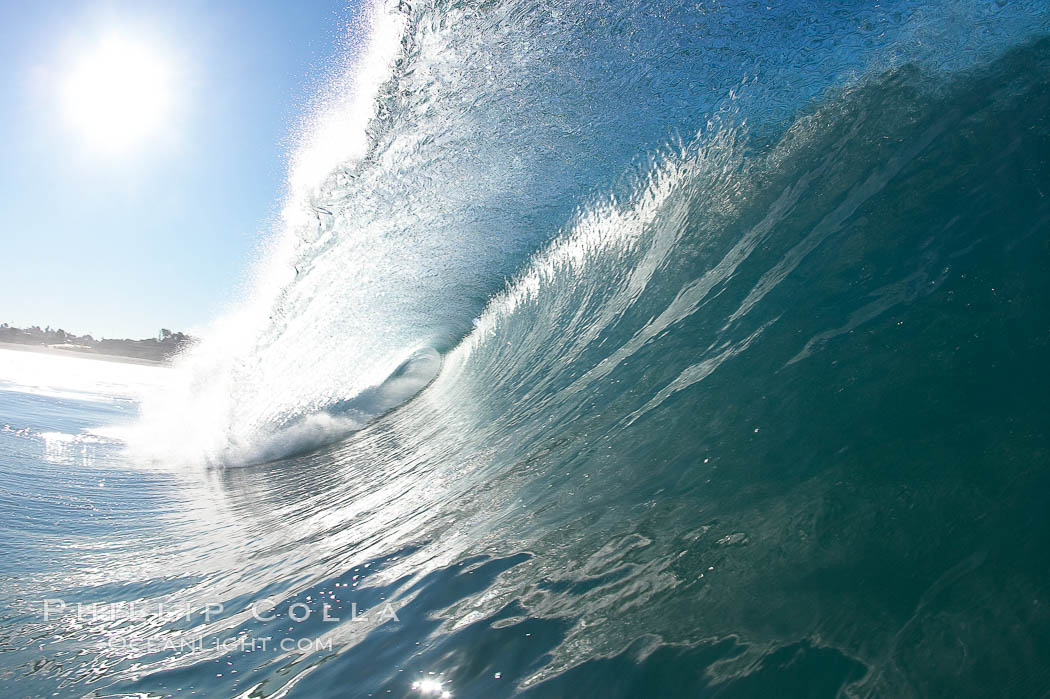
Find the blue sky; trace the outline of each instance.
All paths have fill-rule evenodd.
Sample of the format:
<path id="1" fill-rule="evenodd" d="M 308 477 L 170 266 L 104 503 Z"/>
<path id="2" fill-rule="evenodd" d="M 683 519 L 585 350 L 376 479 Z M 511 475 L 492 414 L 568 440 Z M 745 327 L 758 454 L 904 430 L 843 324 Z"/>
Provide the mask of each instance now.
<path id="1" fill-rule="evenodd" d="M 352 14 L 345 0 L 281 2 L 15 2 L 0 0 L 0 159 L 0 323 L 49 325 L 110 338 L 153 336 L 161 326 L 185 331 L 203 325 L 231 300 L 256 247 L 276 216 L 283 188 L 288 145 L 307 102 L 323 81 L 324 68 L 341 51 Z M 170 90 L 163 118 L 133 145 L 117 153 L 102 152 L 73 126 L 62 96 L 69 77 L 104 38 L 116 34 L 134 39 L 165 63 Z M 129 84 L 125 90 L 148 90 Z"/>

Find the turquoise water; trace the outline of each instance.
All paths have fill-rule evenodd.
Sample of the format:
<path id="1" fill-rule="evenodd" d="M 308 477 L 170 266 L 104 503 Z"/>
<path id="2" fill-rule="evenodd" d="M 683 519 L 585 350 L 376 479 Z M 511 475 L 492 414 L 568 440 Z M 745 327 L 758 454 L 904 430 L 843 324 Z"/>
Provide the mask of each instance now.
<path id="1" fill-rule="evenodd" d="M 1050 692 L 1050 469 L 1050 236 L 1050 22 L 1039 3 L 917 5 L 785 5 L 428 5 L 391 11 L 401 43 L 369 103 L 365 149 L 298 191 L 244 305 L 171 370 L 0 351 L 0 466 L 4 480 L 0 580 L 0 693 L 11 696 L 895 697 L 1040 696 Z M 317 134 L 339 108 L 319 106 Z"/>

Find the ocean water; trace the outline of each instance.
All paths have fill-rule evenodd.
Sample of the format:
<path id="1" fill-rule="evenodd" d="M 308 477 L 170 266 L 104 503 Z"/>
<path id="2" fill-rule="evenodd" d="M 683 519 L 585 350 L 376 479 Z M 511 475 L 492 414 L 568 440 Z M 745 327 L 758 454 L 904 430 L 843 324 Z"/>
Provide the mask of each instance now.
<path id="1" fill-rule="evenodd" d="M 1050 11 L 1044 2 L 821 3 L 403 3 L 360 9 L 347 49 L 307 114 L 291 162 L 285 209 L 236 306 L 170 369 L 0 351 L 0 694 L 7 696 L 187 697 L 1035 697 L 1050 694 Z"/>

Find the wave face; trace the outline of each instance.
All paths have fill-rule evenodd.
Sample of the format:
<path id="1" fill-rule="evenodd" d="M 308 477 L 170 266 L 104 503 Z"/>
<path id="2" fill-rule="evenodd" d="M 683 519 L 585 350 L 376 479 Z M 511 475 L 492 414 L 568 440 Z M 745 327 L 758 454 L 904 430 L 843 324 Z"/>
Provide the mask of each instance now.
<path id="1" fill-rule="evenodd" d="M 150 407 L 138 442 L 159 459 L 234 465 L 275 431 L 378 384 L 413 352 L 428 346 L 445 353 L 471 331 L 471 322 L 535 254 L 608 196 L 631 197 L 667 148 L 744 123 L 755 142 L 775 142 L 806 105 L 867 76 L 908 63 L 946 72 L 986 60 L 1045 25 L 1045 10 L 1036 3 L 986 7 L 980 3 L 897 9 L 857 9 L 851 4 L 759 8 L 744 4 L 681 6 L 677 3 L 594 4 L 509 2 L 468 5 L 433 2 L 361 10 L 353 50 L 307 116 L 293 153 L 283 217 L 246 287 L 244 302 L 210 329 L 201 348 L 183 361 L 183 376 Z"/>
<path id="2" fill-rule="evenodd" d="M 149 574 L 140 563 L 121 575 L 159 581 L 147 600 L 205 593 L 234 605 L 266 595 L 284 609 L 304 598 L 399 607 L 401 622 L 298 626 L 298 633 L 334 640 L 335 652 L 221 656 L 239 675 L 215 672 L 215 658 L 98 652 L 72 682 L 92 687 L 94 666 L 117 691 L 149 693 L 191 685 L 212 695 L 337 696 L 352 677 L 359 694 L 427 693 L 433 682 L 460 696 L 944 696 L 1039 695 L 1050 691 L 1043 655 L 1050 625 L 1048 478 L 1050 261 L 1050 13 L 1043 2 L 857 4 L 424 2 L 375 7 L 360 27 L 363 49 L 318 101 L 294 160 L 284 216 L 242 304 L 181 361 L 159 401 L 147 403 L 131 444 L 164 461 L 230 466 L 201 474 L 204 505 L 151 545 Z M 218 619 L 143 625 L 137 634 L 277 634 L 283 626 L 232 612 Z M 138 554 L 130 544 L 109 552 L 111 569 Z"/>

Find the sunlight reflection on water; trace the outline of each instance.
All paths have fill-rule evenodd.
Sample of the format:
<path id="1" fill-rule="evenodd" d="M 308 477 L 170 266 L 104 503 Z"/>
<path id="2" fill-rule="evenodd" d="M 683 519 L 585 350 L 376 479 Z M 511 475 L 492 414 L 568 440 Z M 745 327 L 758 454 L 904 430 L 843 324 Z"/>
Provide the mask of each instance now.
<path id="1" fill-rule="evenodd" d="M 40 352 L 0 349 L 0 389 L 53 397 L 103 401 L 117 399 L 137 400 L 147 391 L 161 385 L 167 374 L 167 367 L 159 364 L 155 366 L 66 355 L 59 352 Z"/>

